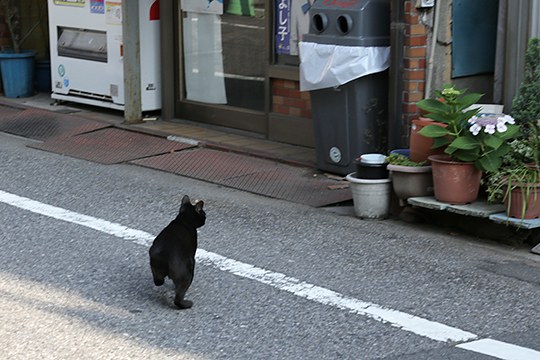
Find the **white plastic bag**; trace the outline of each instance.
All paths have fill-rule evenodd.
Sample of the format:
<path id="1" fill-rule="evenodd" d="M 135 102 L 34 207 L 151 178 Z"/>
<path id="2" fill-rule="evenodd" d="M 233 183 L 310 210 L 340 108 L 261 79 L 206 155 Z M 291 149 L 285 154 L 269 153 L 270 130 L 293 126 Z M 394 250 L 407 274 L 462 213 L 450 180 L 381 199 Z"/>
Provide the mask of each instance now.
<path id="1" fill-rule="evenodd" d="M 345 46 L 329 44 L 321 44 L 309 42 L 299 42 L 300 62 L 300 91 L 306 91 L 334 87 L 341 85 L 364 76 L 386 70 L 390 65 L 390 47 L 373 47 Z"/>

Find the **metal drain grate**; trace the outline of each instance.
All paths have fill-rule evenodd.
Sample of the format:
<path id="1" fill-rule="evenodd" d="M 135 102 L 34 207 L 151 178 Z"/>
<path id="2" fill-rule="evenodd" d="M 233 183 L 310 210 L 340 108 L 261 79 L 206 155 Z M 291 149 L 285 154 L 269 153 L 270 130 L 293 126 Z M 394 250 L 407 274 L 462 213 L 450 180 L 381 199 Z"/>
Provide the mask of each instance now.
<path id="1" fill-rule="evenodd" d="M 296 167 L 254 157 L 208 149 L 195 149 L 132 161 L 135 164 L 208 181 L 222 185 L 270 197 L 308 205 L 318 207 L 350 200 L 352 197 L 350 188 L 333 189 L 335 185 L 347 185 L 342 182 L 326 178 L 322 175 L 316 174 L 309 168 Z"/>
<path id="2" fill-rule="evenodd" d="M 104 164 L 110 164 L 119 163 L 141 158 L 177 151 L 188 148 L 193 147 L 193 145 L 169 141 L 159 137 L 113 128 L 108 128 L 100 130 L 70 137 L 55 138 L 41 144 L 31 144 L 30 147 L 43 150 L 62 154 L 74 157 Z"/>
<path id="3" fill-rule="evenodd" d="M 111 126 L 109 124 L 92 120 L 57 113 L 45 110 L 37 109 L 26 109 L 22 110 L 5 107 L 0 106 L 0 131 L 24 137 L 42 141 L 56 137 L 63 136 L 68 136 L 91 131 Z"/>

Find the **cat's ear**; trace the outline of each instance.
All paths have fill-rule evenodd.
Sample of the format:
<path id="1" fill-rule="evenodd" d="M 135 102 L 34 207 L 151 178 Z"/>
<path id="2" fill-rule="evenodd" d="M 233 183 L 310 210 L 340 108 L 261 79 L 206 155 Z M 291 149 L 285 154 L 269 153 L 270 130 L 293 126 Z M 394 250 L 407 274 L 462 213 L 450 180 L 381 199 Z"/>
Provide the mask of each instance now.
<path id="1" fill-rule="evenodd" d="M 198 200 L 195 205 L 195 210 L 198 214 L 199 213 L 202 211 L 204 203 L 202 200 Z"/>
<path id="2" fill-rule="evenodd" d="M 191 203 L 190 199 L 188 195 L 185 195 L 182 199 L 181 205 L 190 204 L 191 204 Z"/>

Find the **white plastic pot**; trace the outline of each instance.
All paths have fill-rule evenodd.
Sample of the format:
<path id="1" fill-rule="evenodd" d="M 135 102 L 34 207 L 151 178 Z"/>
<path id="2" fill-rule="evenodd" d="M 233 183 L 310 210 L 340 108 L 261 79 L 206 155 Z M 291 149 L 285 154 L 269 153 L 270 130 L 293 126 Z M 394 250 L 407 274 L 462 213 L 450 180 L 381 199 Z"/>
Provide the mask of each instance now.
<path id="1" fill-rule="evenodd" d="M 391 173 L 391 179 L 392 177 L 394 191 L 399 199 L 404 200 L 410 197 L 427 196 L 433 195 L 433 189 L 432 166 L 422 166 L 418 167 L 410 166 L 405 166 L 389 164 L 387 168 Z"/>
<path id="2" fill-rule="evenodd" d="M 352 193 L 354 206 L 355 216 L 366 219 L 382 219 L 388 217 L 390 210 L 391 186 L 391 179 L 364 179 L 356 178 L 353 173 L 346 176 L 347 181 L 349 181 Z"/>

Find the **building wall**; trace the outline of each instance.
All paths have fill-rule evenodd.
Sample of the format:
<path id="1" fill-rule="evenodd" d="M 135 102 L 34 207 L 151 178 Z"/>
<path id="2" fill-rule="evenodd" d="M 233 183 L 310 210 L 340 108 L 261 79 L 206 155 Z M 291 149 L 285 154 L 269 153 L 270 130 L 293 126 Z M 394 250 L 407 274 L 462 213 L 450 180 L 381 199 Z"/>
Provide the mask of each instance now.
<path id="1" fill-rule="evenodd" d="M 268 125 L 268 137 L 272 140 L 311 147 L 315 147 L 315 142 L 312 118 L 310 92 L 301 92 L 299 86 L 299 81 L 295 79 L 288 79 L 275 77 L 270 79 L 271 83 L 271 102 Z"/>
<path id="2" fill-rule="evenodd" d="M 301 92 L 299 88 L 299 81 L 280 79 L 272 79 L 272 112 L 279 114 L 307 118 L 312 118 L 311 108 L 310 93 L 308 92 Z"/>
<path id="3" fill-rule="evenodd" d="M 419 111 L 415 104 L 424 98 L 426 83 L 426 75 L 428 50 L 427 46 L 428 40 L 428 28 L 422 18 L 426 15 L 414 6 L 415 1 L 405 0 L 405 7 L 404 22 L 405 26 L 404 53 L 403 96 L 402 101 L 403 127 L 403 131 L 407 133 L 412 120 L 419 116 Z"/>

